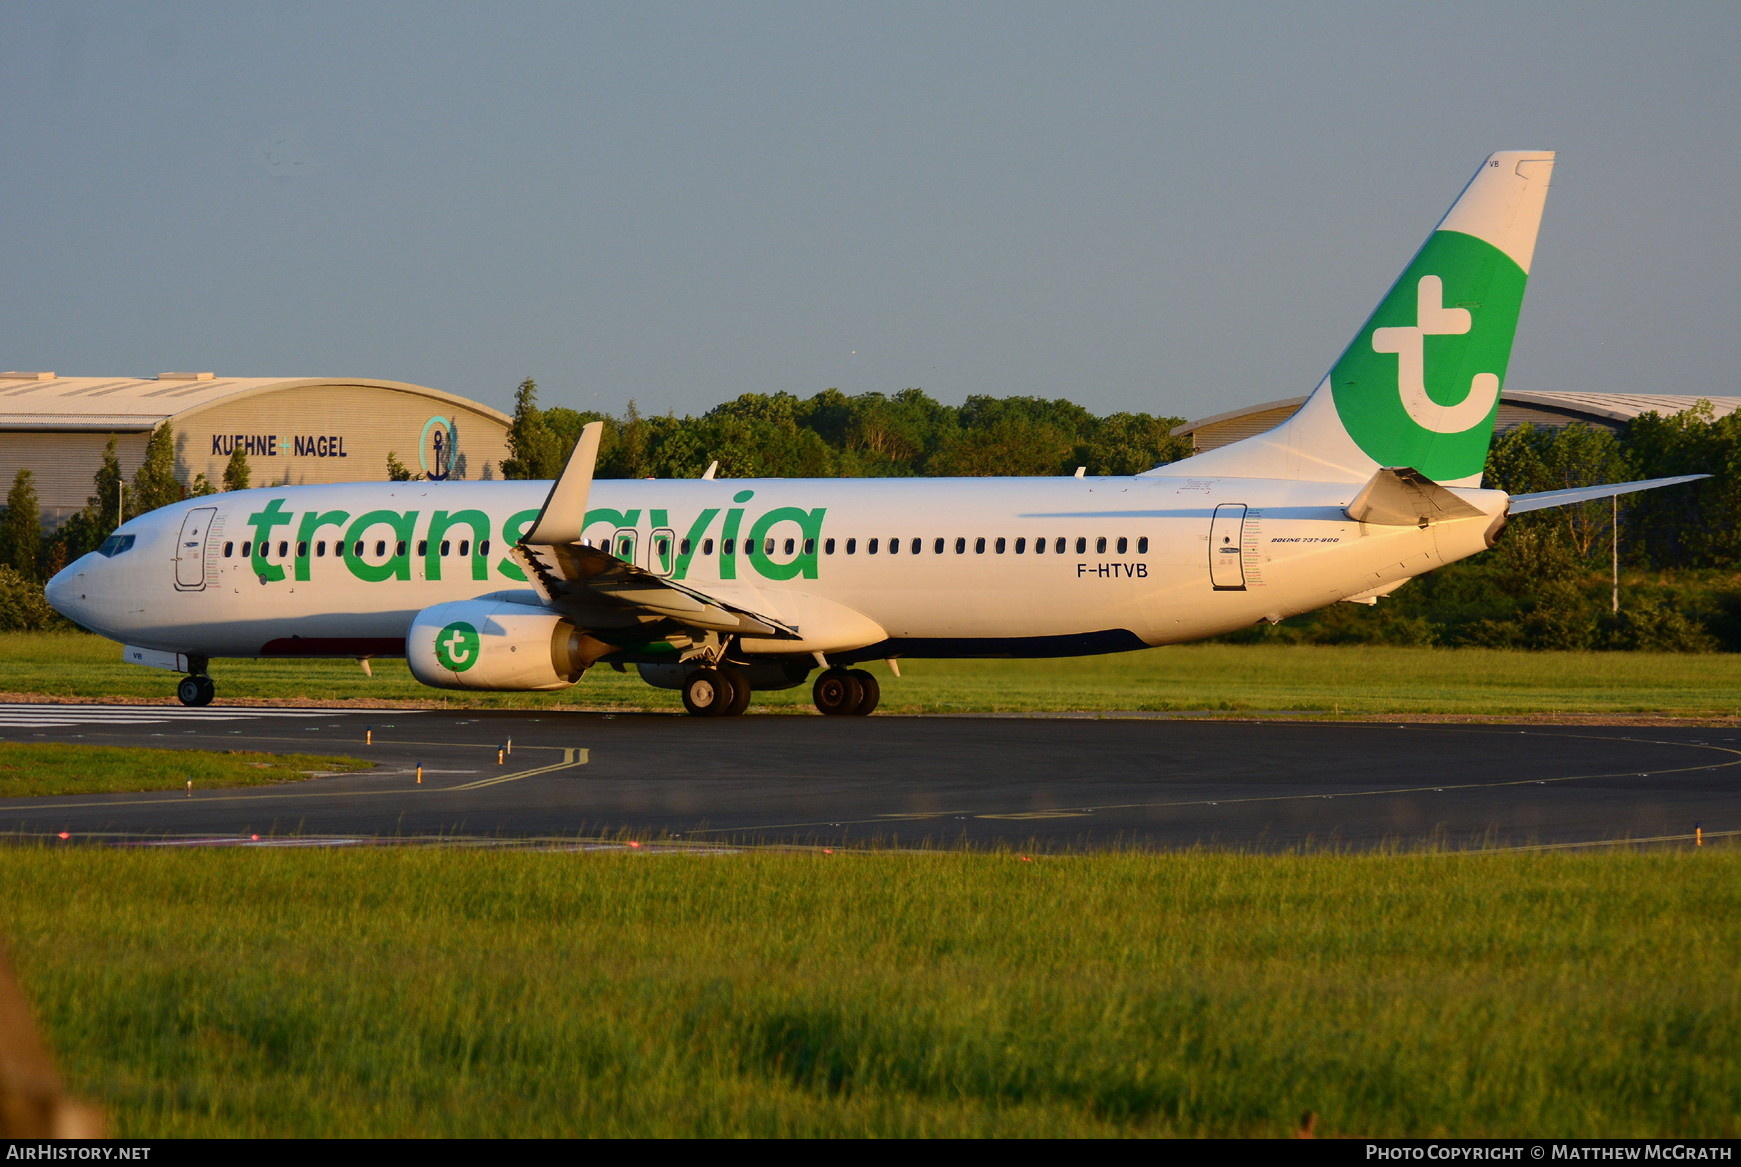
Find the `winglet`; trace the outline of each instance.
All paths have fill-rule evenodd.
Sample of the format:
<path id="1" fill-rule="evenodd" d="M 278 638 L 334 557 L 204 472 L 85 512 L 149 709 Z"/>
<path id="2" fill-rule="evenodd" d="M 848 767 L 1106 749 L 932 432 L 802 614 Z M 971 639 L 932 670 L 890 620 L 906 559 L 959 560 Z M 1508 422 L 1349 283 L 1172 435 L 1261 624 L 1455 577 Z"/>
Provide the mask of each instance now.
<path id="1" fill-rule="evenodd" d="M 545 546 L 576 544 L 581 540 L 590 488 L 593 479 L 603 426 L 599 420 L 584 425 L 579 439 L 562 473 L 554 483 L 536 521 L 519 542 L 524 545 Z"/>

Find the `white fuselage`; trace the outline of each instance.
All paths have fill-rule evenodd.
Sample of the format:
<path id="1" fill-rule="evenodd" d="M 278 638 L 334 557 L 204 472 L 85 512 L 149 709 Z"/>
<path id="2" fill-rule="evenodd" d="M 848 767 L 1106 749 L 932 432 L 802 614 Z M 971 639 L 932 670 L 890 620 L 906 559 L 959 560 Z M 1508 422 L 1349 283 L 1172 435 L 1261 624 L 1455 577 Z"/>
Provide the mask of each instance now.
<path id="1" fill-rule="evenodd" d="M 1346 483 L 1146 476 L 1126 478 L 596 481 L 589 500 L 585 539 L 660 576 L 778 617 L 814 600 L 864 616 L 883 636 L 858 645 L 748 643 L 751 652 L 826 651 L 875 656 L 1075 655 L 1195 640 L 1373 592 L 1488 547 L 1507 504 L 1500 491 L 1459 490 L 1484 516 L 1417 527 L 1362 524 L 1344 514 L 1355 488 Z M 107 637 L 148 649 L 208 657 L 391 655 L 400 652 L 413 617 L 428 605 L 530 588 L 509 549 L 536 517 L 550 487 L 544 482 L 417 482 L 269 488 L 194 498 L 131 520 L 116 531 L 133 543 L 115 555 L 85 555 L 50 582 L 49 599 L 61 612 Z"/>

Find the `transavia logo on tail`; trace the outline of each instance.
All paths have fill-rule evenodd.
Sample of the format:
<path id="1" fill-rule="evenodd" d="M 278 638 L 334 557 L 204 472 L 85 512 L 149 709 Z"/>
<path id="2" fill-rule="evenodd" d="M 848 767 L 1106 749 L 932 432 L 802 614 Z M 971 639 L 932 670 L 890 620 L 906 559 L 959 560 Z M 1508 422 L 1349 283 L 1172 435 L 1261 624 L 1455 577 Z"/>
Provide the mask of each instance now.
<path id="1" fill-rule="evenodd" d="M 1513 260 L 1486 242 L 1456 232 L 1438 231 L 1431 237 L 1332 371 L 1332 389 L 1337 412 L 1352 440 L 1380 465 L 1413 467 L 1436 481 L 1462 479 L 1482 472 L 1527 276 Z"/>
<path id="2" fill-rule="evenodd" d="M 455 673 L 466 671 L 476 663 L 480 654 L 480 640 L 477 630 L 470 623 L 459 621 L 445 626 L 437 635 L 435 643 L 435 652 L 438 664 Z"/>

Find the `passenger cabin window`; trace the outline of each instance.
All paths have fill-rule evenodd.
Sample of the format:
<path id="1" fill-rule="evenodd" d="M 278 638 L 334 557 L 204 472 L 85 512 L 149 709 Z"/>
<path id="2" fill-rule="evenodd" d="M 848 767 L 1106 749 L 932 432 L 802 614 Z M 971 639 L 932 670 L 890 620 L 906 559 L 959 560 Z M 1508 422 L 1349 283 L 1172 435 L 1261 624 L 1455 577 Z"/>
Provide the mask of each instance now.
<path id="1" fill-rule="evenodd" d="M 459 546 L 459 555 L 462 557 L 469 555 L 470 540 L 461 540 Z"/>
<path id="2" fill-rule="evenodd" d="M 1138 538 L 1137 547 L 1138 554 L 1146 554 L 1149 549 L 1149 541 L 1148 537 L 1144 536 Z"/>
<path id="3" fill-rule="evenodd" d="M 867 554 L 874 555 L 878 553 L 879 541 L 877 538 L 873 538 L 868 541 Z"/>
<path id="4" fill-rule="evenodd" d="M 234 546 L 234 542 L 225 542 L 223 554 L 226 558 L 232 557 Z"/>
<path id="5" fill-rule="evenodd" d="M 703 540 L 702 549 L 703 556 L 712 556 L 714 549 L 714 541 L 710 538 Z"/>
<path id="6" fill-rule="evenodd" d="M 966 541 L 964 537 L 958 537 L 955 542 L 955 554 L 964 554 L 966 550 Z"/>
<path id="7" fill-rule="evenodd" d="M 835 539 L 829 538 L 824 541 L 824 554 L 831 556 L 835 554 Z"/>
<path id="8" fill-rule="evenodd" d="M 815 540 L 812 538 L 807 538 L 804 542 L 804 554 L 807 556 L 814 555 L 815 551 Z"/>
<path id="9" fill-rule="evenodd" d="M 1096 539 L 1096 553 L 1105 553 L 1107 549 L 1107 538 L 1103 536 Z"/>
<path id="10" fill-rule="evenodd" d="M 1086 553 L 1087 547 L 1087 541 L 1085 537 L 1078 537 L 1076 540 L 1076 554 L 1082 554 Z"/>
<path id="11" fill-rule="evenodd" d="M 945 550 L 945 539 L 940 537 L 935 539 L 934 544 L 934 553 L 939 554 L 943 554 Z"/>
<path id="12" fill-rule="evenodd" d="M 297 544 L 297 556 L 299 559 L 308 557 L 308 541 L 299 541 Z"/>
<path id="13" fill-rule="evenodd" d="M 998 537 L 995 541 L 995 552 L 998 554 L 1004 554 L 1006 550 L 1006 539 L 1003 537 Z"/>
<path id="14" fill-rule="evenodd" d="M 1128 546 L 1128 538 L 1120 536 L 1117 541 L 1116 550 L 1118 554 L 1126 554 Z"/>
<path id="15" fill-rule="evenodd" d="M 417 545 L 417 555 L 424 558 L 428 553 L 428 540 L 420 540 Z M 324 547 L 324 543 L 320 546 Z"/>
<path id="16" fill-rule="evenodd" d="M 386 558 L 386 545 L 385 541 L 378 540 L 375 546 L 375 555 L 379 558 Z"/>
<path id="17" fill-rule="evenodd" d="M 983 536 L 975 539 L 975 554 L 984 554 L 986 549 L 986 540 Z"/>
<path id="18" fill-rule="evenodd" d="M 248 557 L 251 555 L 252 547 L 251 541 L 244 541 L 241 547 L 241 557 Z"/>
<path id="19" fill-rule="evenodd" d="M 278 558 L 288 558 L 289 550 L 289 546 L 288 541 L 281 541 L 278 546 Z"/>
<path id="20" fill-rule="evenodd" d="M 1024 538 L 1016 538 L 1015 543 L 1014 550 L 1016 554 L 1021 554 L 1025 553 L 1027 540 Z"/>
<path id="21" fill-rule="evenodd" d="M 1044 538 L 1036 538 L 1034 546 L 1034 550 L 1036 554 L 1045 554 L 1047 547 L 1047 540 Z"/>
<path id="22" fill-rule="evenodd" d="M 856 538 L 848 538 L 845 544 L 845 551 L 847 555 L 853 555 L 856 551 Z"/>

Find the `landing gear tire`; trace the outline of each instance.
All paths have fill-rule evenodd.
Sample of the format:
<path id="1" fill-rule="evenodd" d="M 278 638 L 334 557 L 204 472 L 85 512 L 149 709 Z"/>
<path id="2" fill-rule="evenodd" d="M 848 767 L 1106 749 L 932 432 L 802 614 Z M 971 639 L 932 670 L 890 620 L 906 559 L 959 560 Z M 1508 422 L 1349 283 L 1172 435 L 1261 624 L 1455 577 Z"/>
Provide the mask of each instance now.
<path id="1" fill-rule="evenodd" d="M 867 716 L 875 710 L 880 700 L 880 686 L 874 675 L 863 669 L 848 670 L 847 675 L 859 684 L 861 692 L 860 699 L 849 712 L 856 716 Z"/>
<path id="2" fill-rule="evenodd" d="M 735 687 L 727 676 L 711 668 L 703 668 L 691 673 L 684 683 L 682 694 L 684 706 L 691 715 L 702 717 L 725 716 L 735 698 Z"/>
<path id="3" fill-rule="evenodd" d="M 864 699 L 864 689 L 859 677 L 861 670 L 846 670 L 831 668 L 819 675 L 813 686 L 813 702 L 820 713 L 830 716 L 854 715 Z"/>
<path id="4" fill-rule="evenodd" d="M 719 666 L 717 671 L 721 677 L 730 687 L 731 694 L 730 699 L 719 712 L 718 716 L 731 717 L 740 716 L 746 711 L 751 699 L 752 691 L 747 674 L 743 669 L 728 664 Z"/>
<path id="5" fill-rule="evenodd" d="M 215 684 L 209 676 L 197 674 L 184 677 L 179 683 L 177 689 L 177 696 L 181 703 L 187 706 L 204 706 L 209 704 L 215 696 Z"/>

